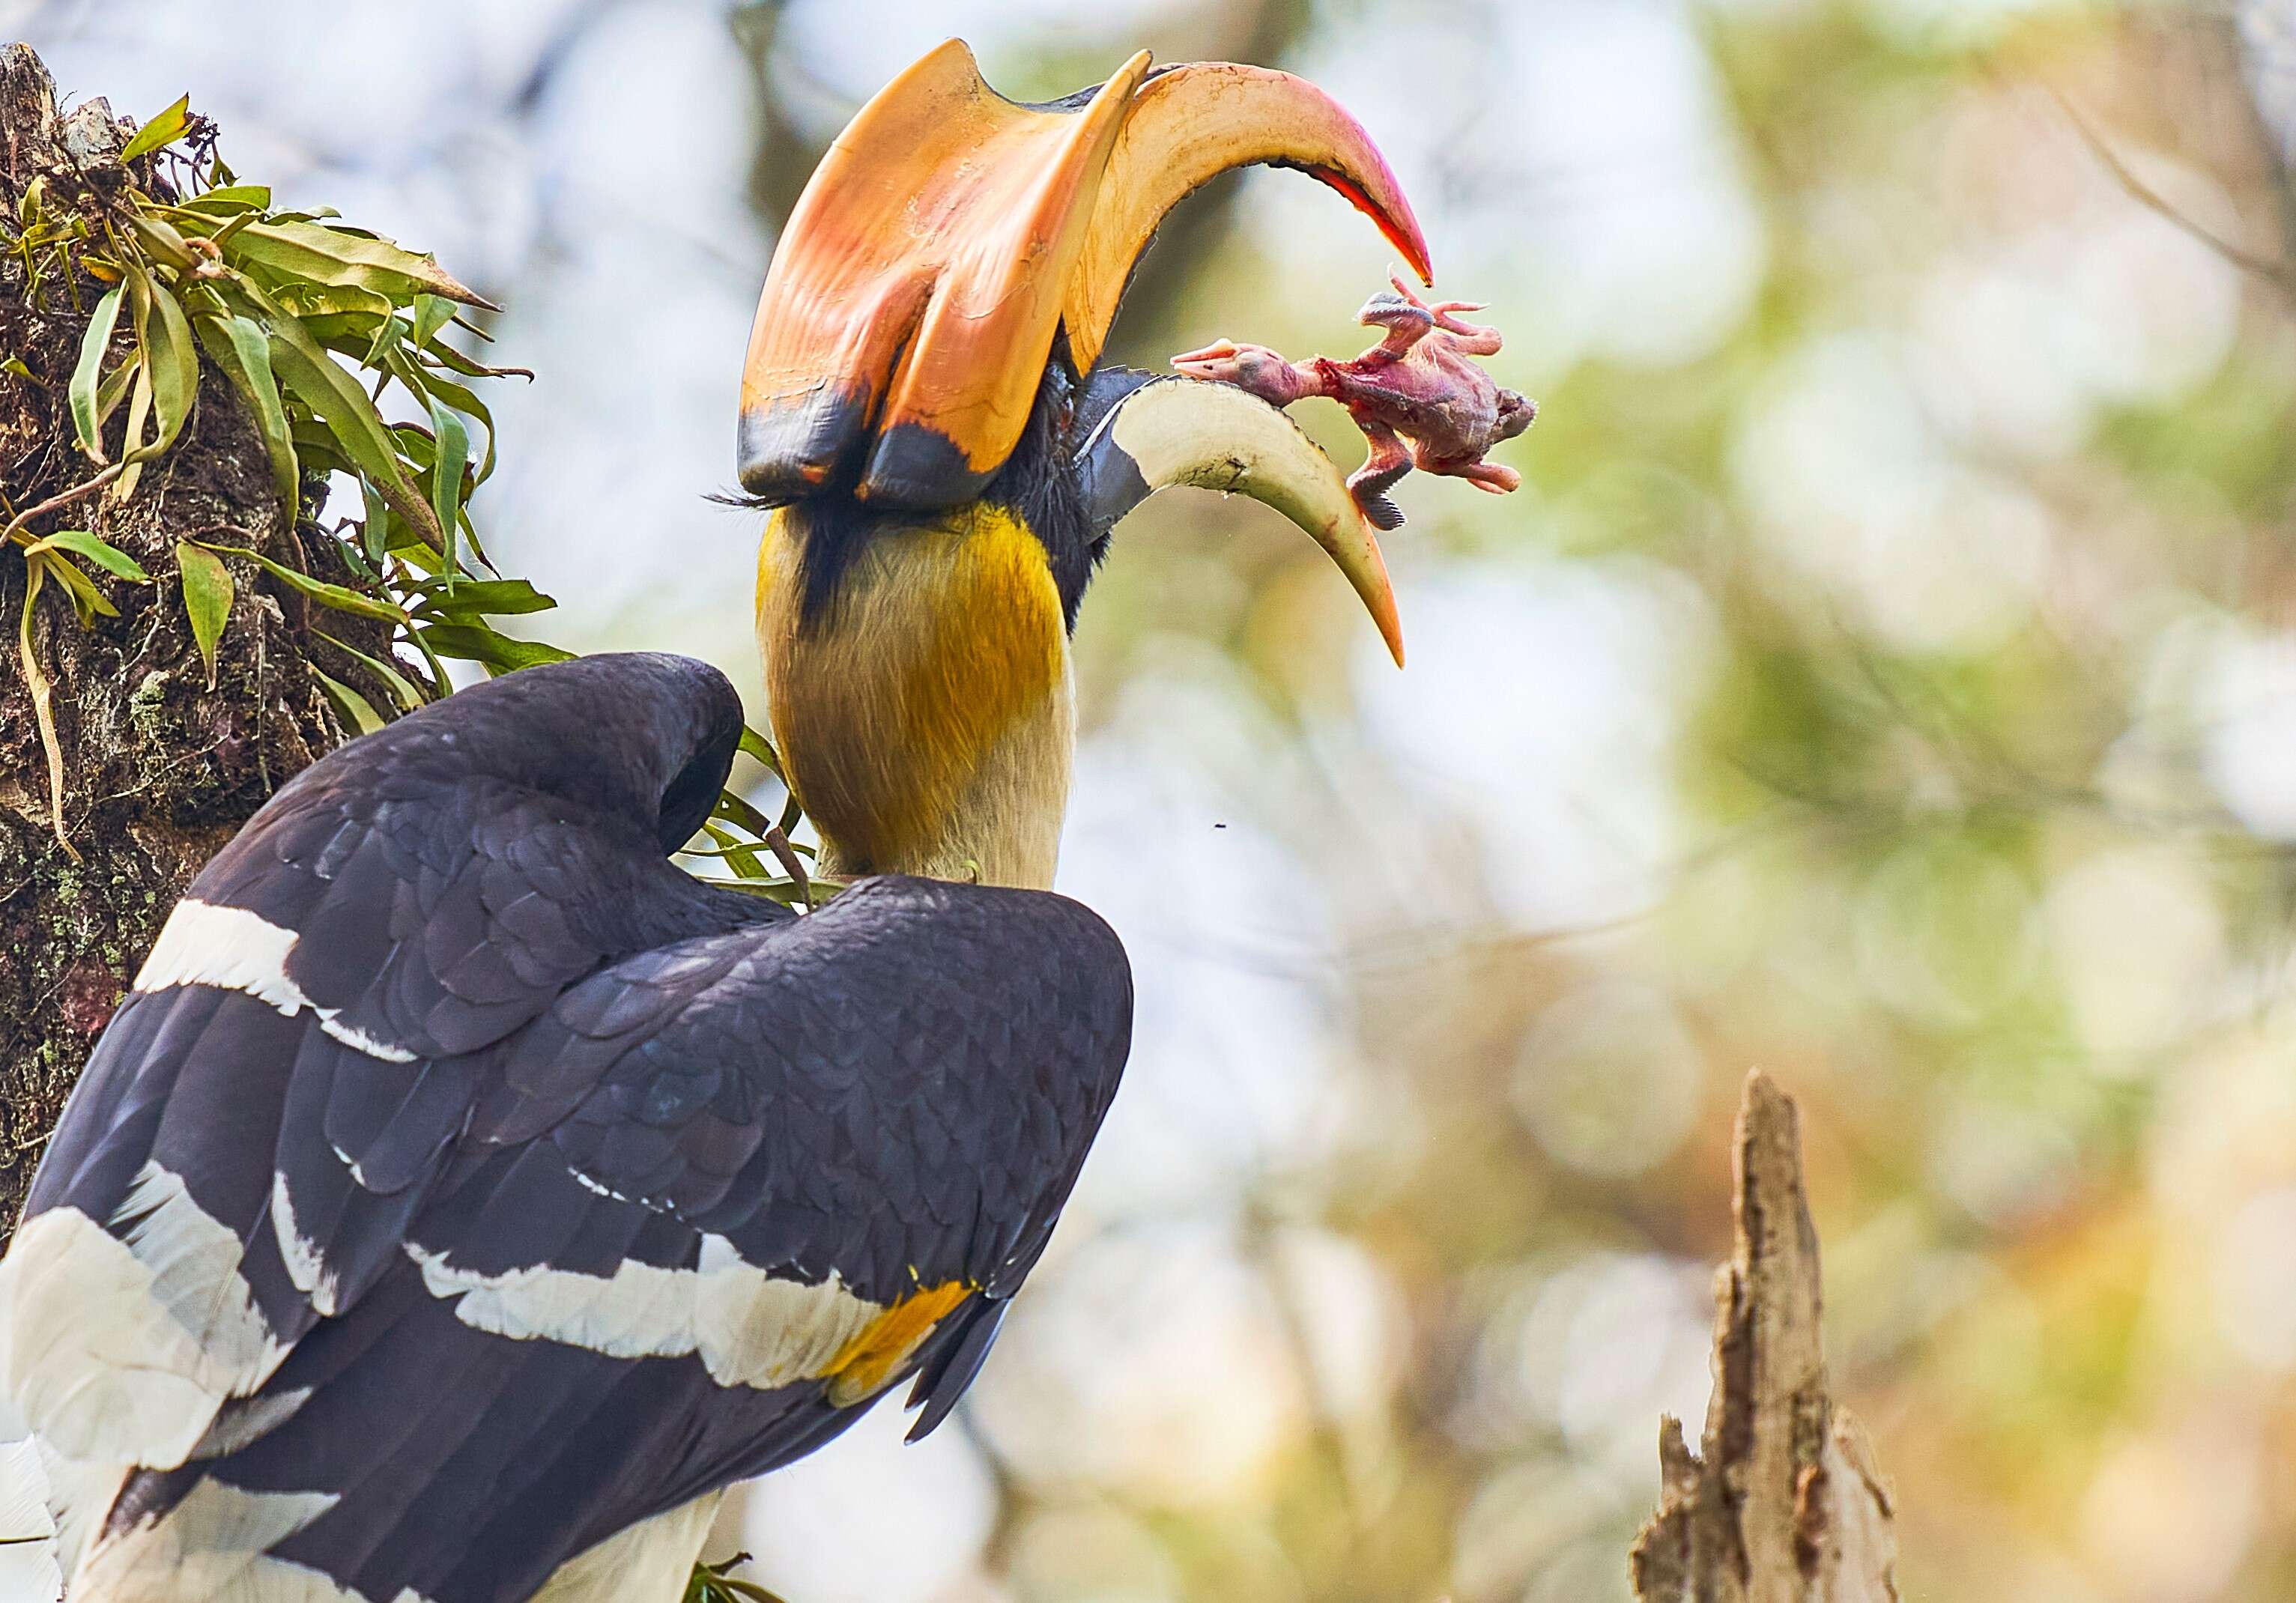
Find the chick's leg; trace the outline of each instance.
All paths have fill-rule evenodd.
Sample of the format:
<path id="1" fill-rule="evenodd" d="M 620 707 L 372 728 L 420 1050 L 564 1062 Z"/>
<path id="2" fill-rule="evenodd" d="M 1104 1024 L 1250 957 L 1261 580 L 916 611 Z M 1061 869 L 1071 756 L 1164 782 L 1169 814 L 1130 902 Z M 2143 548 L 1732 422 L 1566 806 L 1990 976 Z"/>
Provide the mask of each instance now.
<path id="1" fill-rule="evenodd" d="M 1385 492 L 1413 469 L 1412 451 L 1402 437 L 1383 422 L 1358 417 L 1355 420 L 1369 443 L 1370 454 L 1365 463 L 1348 479 L 1348 487 L 1360 511 L 1375 528 L 1385 532 L 1401 527 L 1404 514 Z"/>

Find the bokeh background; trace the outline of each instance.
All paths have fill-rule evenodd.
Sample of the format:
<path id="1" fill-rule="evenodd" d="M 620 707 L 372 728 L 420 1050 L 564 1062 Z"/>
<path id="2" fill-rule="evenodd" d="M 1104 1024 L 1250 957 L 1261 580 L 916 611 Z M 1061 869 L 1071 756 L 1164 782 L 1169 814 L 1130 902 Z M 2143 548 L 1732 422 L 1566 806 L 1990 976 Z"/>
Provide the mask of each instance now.
<path id="1" fill-rule="evenodd" d="M 0 0 L 0 28 L 40 47 L 67 90 L 145 117 L 188 88 L 241 174 L 418 245 L 507 305 L 495 352 L 538 377 L 496 404 L 505 465 L 475 510 L 496 559 L 560 598 L 538 630 L 568 647 L 685 649 L 732 670 L 758 709 L 745 608 L 755 518 L 704 501 L 731 485 L 734 389 L 750 308 L 777 226 L 822 147 L 866 93 L 948 32 L 971 37 L 994 82 L 1030 97 L 1102 78 L 1131 48 L 1285 65 L 1333 89 L 1374 131 L 1419 204 L 1447 292 L 1487 299 L 1509 343 L 1493 367 L 1543 404 L 1507 500 L 1414 476 L 1390 552 L 1413 660 L 1399 675 L 1324 559 L 1264 508 L 1176 491 L 1128 522 L 1080 624 L 1081 763 L 1061 880 L 1125 935 L 1141 996 L 1132 1071 L 1064 1226 L 956 1427 L 905 1451 L 892 1410 L 733 1508 L 718 1536 L 794 1603 L 1622 1599 L 1625 1547 L 1655 1498 L 1657 1416 L 1704 1411 L 1711 1265 L 1726 1247 L 1726 1125 L 1745 1069 L 1760 1064 L 1800 1100 L 1826 1262 L 1833 1372 L 1896 1480 L 1906 1597 L 2050 1603 L 2264 1603 L 2296 1596 L 2296 259 L 2286 162 L 2296 151 L 2296 5 L 2083 5 L 2038 0 L 805 0 L 740 5 L 658 0 Z M 1369 225 L 1297 175 L 1251 174 L 1200 194 L 1154 249 L 1114 349 L 1139 365 L 1220 335 L 1343 356 L 1390 261 Z M 1360 449 L 1335 409 L 1306 419 L 1338 454 Z"/>

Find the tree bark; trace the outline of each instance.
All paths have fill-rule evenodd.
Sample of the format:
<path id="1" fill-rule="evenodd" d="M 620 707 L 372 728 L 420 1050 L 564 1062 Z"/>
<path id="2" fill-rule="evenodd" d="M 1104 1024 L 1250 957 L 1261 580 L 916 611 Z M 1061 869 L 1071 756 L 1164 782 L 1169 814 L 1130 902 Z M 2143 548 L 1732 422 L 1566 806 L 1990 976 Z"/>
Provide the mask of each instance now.
<path id="1" fill-rule="evenodd" d="M 226 559 L 237 587 L 212 687 L 184 612 L 174 549 L 186 536 L 250 547 L 334 580 L 335 542 L 313 523 L 325 486 L 308 478 L 297 520 L 283 516 L 259 438 L 229 383 L 204 364 L 194 415 L 171 452 L 146 465 L 134 494 L 121 500 L 109 487 L 31 520 L 31 535 L 84 528 L 141 561 L 151 585 L 92 575 L 119 612 L 83 628 L 58 585 L 45 586 L 29 624 L 30 649 L 48 680 L 66 773 L 62 844 L 50 806 L 47 760 L 18 644 L 28 570 L 14 546 L 0 556 L 0 621 L 6 628 L 5 669 L 0 669 L 0 1226 L 12 1226 L 62 1104 L 173 904 L 201 865 L 281 783 L 345 736 L 313 673 L 311 619 L 299 599 L 240 559 Z M 129 132 L 99 99 L 62 114 L 48 72 L 27 45 L 5 45 L 0 59 L 0 358 L 14 357 L 30 376 L 0 372 L 0 482 L 8 518 L 92 478 L 96 469 L 75 444 L 67 393 L 93 305 L 107 285 L 43 251 L 35 274 L 12 249 L 26 188 L 42 179 L 42 209 L 101 218 L 131 180 L 148 192 L 165 192 L 167 176 L 139 157 L 133 173 L 119 159 Z M 370 655 L 387 652 L 380 625 L 330 613 L 325 628 Z M 364 689 L 367 678 L 348 657 L 325 670 Z"/>
<path id="2" fill-rule="evenodd" d="M 1677 1419 L 1662 1419 L 1659 1440 L 1662 1485 L 1660 1508 L 1638 1538 L 1629 1561 L 1639 1603 L 1898 1603 L 1891 1500 L 1862 1427 L 1828 1396 L 1819 1326 L 1822 1303 L 1818 1243 L 1803 1190 L 1795 1105 L 1759 1072 L 1749 1075 L 1734 1133 L 1735 1246 L 1732 1261 L 1718 1272 L 1713 1389 L 1700 1454 L 1689 1451 Z"/>

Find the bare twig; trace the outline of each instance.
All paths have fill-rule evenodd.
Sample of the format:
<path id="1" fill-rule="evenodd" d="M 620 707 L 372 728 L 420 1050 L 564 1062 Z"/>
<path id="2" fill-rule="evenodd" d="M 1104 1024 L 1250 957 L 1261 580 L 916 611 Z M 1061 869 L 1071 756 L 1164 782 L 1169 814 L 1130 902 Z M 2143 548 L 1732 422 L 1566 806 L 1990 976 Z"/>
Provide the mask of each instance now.
<path id="1" fill-rule="evenodd" d="M 767 829 L 762 837 L 764 842 L 789 878 L 796 884 L 799 893 L 807 902 L 809 907 L 812 904 L 811 878 L 806 866 L 785 833 L 777 823 Z"/>
<path id="2" fill-rule="evenodd" d="M 32 505 L 12 518 L 0 532 L 0 542 L 18 541 L 32 519 L 94 494 L 116 479 L 128 464 L 123 462 L 108 467 L 86 481 Z"/>

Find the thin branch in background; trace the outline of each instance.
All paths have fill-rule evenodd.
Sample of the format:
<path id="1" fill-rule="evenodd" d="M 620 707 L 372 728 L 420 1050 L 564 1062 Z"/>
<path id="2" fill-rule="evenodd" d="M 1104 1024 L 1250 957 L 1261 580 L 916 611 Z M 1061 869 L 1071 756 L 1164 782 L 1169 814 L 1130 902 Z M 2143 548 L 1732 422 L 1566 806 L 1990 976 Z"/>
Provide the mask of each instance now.
<path id="1" fill-rule="evenodd" d="M 2284 293 L 2296 293 L 2296 271 L 2285 263 L 2261 257 L 2239 247 L 2184 213 L 2135 172 L 2112 146 L 2100 131 L 2063 93 L 2053 86 L 2044 86 L 2084 142 L 2129 196 L 2234 265 L 2270 283 Z"/>

